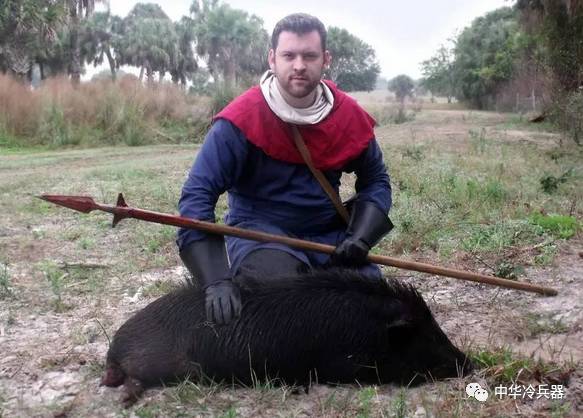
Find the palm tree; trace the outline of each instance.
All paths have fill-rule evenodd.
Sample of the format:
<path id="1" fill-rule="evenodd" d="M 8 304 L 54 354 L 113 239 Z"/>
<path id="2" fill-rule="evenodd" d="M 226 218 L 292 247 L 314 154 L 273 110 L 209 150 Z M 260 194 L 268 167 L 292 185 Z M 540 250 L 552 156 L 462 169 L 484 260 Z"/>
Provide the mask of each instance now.
<path id="1" fill-rule="evenodd" d="M 176 56 L 176 61 L 172 62 L 170 72 L 173 82 L 176 83 L 180 82 L 185 88 L 187 79 L 192 79 L 194 73 L 198 70 L 198 66 L 193 48 L 196 37 L 194 22 L 188 17 L 183 16 L 181 20 L 175 23 L 175 30 L 178 37 L 178 53 Z"/>
<path id="2" fill-rule="evenodd" d="M 67 0 L 68 4 L 67 3 L 69 15 L 71 48 L 71 59 L 70 68 L 71 78 L 74 85 L 78 85 L 80 82 L 80 78 L 82 70 L 82 61 L 80 39 L 80 31 L 81 21 L 91 16 L 95 8 L 95 3 L 102 0 Z"/>
<path id="3" fill-rule="evenodd" d="M 215 80 L 221 77 L 227 85 L 233 85 L 241 68 L 241 64 L 244 59 L 258 43 L 264 43 L 264 49 L 267 53 L 267 37 L 262 25 L 262 20 L 255 16 L 250 16 L 244 11 L 232 8 L 226 4 L 219 4 L 217 0 L 193 0 L 190 10 L 196 29 L 197 53 L 206 59 L 209 70 Z"/>
<path id="4" fill-rule="evenodd" d="M 47 49 L 55 41 L 59 27 L 65 23 L 65 0 L 3 0 L 0 6 L 0 71 L 9 72 L 21 79 L 30 78 L 33 61 L 36 54 Z"/>
<path id="5" fill-rule="evenodd" d="M 81 26 L 80 39 L 80 46 L 82 59 L 95 65 L 101 64 L 106 57 L 109 65 L 112 79 L 114 82 L 116 78 L 116 71 L 119 66 L 115 56 L 117 48 L 120 43 L 122 20 L 119 16 L 112 15 L 108 12 L 96 12 Z"/>
<path id="6" fill-rule="evenodd" d="M 140 81 L 145 70 L 149 84 L 153 82 L 153 73 L 157 71 L 161 80 L 167 71 L 172 71 L 179 61 L 178 38 L 173 22 L 169 19 L 159 6 L 155 4 L 144 4 L 138 3 L 123 21 L 122 30 L 122 35 L 119 46 L 119 64 L 136 66 L 141 68 Z"/>

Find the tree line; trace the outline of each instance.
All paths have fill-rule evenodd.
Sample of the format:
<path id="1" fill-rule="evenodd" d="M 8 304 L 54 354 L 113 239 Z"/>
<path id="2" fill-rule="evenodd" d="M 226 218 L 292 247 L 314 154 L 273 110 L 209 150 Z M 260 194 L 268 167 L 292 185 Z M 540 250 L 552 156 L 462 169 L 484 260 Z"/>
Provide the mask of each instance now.
<path id="1" fill-rule="evenodd" d="M 185 85 L 190 81 L 198 89 L 210 79 L 231 86 L 237 84 L 249 85 L 267 68 L 267 55 L 270 39 L 260 18 L 216 0 L 193 0 L 188 14 L 173 22 L 158 4 L 138 3 L 124 18 L 105 12 L 95 12 L 95 4 L 100 0 L 0 0 L 0 71 L 11 74 L 23 80 L 31 80 L 34 67 L 39 68 L 41 79 L 55 75 L 67 74 L 75 84 L 79 83 L 86 64 L 98 65 L 107 62 L 113 81 L 122 65 L 140 68 L 140 79 L 145 77 L 150 83 L 169 75 L 173 82 Z M 346 91 L 373 90 L 380 70 L 373 48 L 344 29 L 332 27 L 328 29 L 328 45 L 334 59 L 326 75 Z"/>
<path id="2" fill-rule="evenodd" d="M 422 63 L 423 85 L 434 94 L 446 96 L 450 100 L 454 98 L 479 109 L 520 110 L 520 99 L 526 98 L 528 105 L 521 108 L 535 110 L 567 130 L 579 144 L 583 138 L 583 0 L 517 0 L 513 7 L 503 7 L 476 19 L 456 37 L 440 47 L 432 57 Z"/>

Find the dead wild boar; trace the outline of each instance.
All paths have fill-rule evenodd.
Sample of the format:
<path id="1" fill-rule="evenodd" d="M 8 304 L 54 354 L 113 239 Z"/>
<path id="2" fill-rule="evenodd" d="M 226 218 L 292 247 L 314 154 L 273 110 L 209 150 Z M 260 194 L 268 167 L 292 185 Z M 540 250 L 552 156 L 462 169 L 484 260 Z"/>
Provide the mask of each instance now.
<path id="1" fill-rule="evenodd" d="M 393 280 L 381 281 L 371 279 L 351 270 L 339 269 L 278 278 L 260 278 L 242 277 L 234 279 L 240 287 L 243 306 L 240 317 L 223 327 L 206 322 L 203 293 L 191 287 L 185 287 L 159 298 L 131 317 L 116 333 L 108 352 L 102 384 L 109 386 L 125 385 L 125 402 L 134 402 L 146 387 L 177 381 L 186 377 L 195 381 L 206 379 L 246 384 L 265 379 L 306 386 L 312 382 L 376 384 L 388 383 L 415 384 L 428 380 L 461 376 L 468 373 L 472 367 L 467 357 L 451 343 L 434 319 L 422 297 L 411 287 Z"/>

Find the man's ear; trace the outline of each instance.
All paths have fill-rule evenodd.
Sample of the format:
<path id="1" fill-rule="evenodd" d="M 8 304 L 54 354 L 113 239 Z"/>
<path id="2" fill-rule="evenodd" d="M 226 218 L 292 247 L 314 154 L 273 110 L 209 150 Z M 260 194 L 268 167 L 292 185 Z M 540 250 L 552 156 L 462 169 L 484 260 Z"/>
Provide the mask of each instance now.
<path id="1" fill-rule="evenodd" d="M 332 56 L 330 52 L 327 49 L 324 53 L 324 69 L 327 70 L 330 66 L 332 60 Z"/>
<path id="2" fill-rule="evenodd" d="M 269 66 L 272 71 L 274 70 L 275 62 L 275 51 L 272 49 L 270 49 L 268 55 L 268 62 Z"/>

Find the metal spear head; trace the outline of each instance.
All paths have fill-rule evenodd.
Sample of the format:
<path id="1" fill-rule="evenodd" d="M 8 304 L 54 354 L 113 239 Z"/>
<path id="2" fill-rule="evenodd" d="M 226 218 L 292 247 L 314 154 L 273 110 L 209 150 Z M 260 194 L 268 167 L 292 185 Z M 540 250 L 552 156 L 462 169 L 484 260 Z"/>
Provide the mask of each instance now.
<path id="1" fill-rule="evenodd" d="M 88 213 L 95 209 L 97 205 L 96 204 L 92 197 L 86 196 L 74 196 L 52 195 L 44 194 L 37 197 L 46 201 L 62 206 L 85 213 Z"/>

